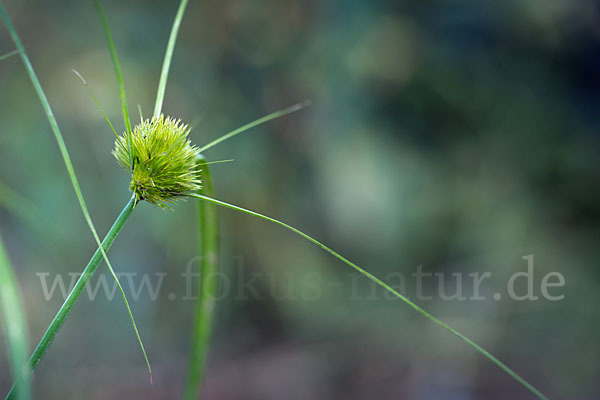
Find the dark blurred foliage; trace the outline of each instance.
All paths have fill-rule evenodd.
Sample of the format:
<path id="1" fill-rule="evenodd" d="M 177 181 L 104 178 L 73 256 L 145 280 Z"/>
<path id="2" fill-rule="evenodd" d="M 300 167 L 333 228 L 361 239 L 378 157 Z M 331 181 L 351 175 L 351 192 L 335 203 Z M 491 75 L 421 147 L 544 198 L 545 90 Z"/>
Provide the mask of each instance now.
<path id="1" fill-rule="evenodd" d="M 600 6 L 592 0 L 367 1 L 191 0 L 183 22 L 167 89 L 164 112 L 188 121 L 199 120 L 191 136 L 199 145 L 262 115 L 309 98 L 311 108 L 266 125 L 205 152 L 211 160 L 236 159 L 212 167 L 219 198 L 278 217 L 314 235 L 381 277 L 400 271 L 409 278 L 419 264 L 427 272 L 465 273 L 490 271 L 494 274 L 485 301 L 421 301 L 423 306 L 483 345 L 552 398 L 593 399 L 600 397 L 598 323 L 600 185 L 599 153 L 600 65 Z M 327 254 L 275 226 L 221 209 L 223 268 L 235 288 L 260 271 L 271 278 L 258 280 L 255 294 L 244 300 L 231 293 L 221 298 L 207 378 L 206 399 L 531 399 L 529 392 L 463 343 L 397 301 L 391 301 L 369 285 Z M 142 399 L 176 398 L 180 393 L 189 343 L 193 302 L 178 300 L 185 289 L 181 274 L 195 253 L 194 201 L 187 201 L 168 213 L 142 203 L 110 252 L 118 271 L 167 275 L 156 302 L 144 294 L 132 305 L 155 371 L 153 387 L 148 384 L 145 368 L 122 302 L 101 297 L 78 304 L 35 375 L 37 398 Z M 62 301 L 44 301 L 37 272 L 64 273 L 81 271 L 94 248 L 45 117 L 18 57 L 0 62 L 0 181 L 31 201 L 42 215 L 27 219 L 0 210 L 1 229 L 23 288 L 33 346 Z M 114 136 L 71 69 L 76 68 L 85 77 L 119 130 L 123 128 L 117 89 L 103 35 L 91 2 L 12 0 L 5 4 L 23 39 L 62 128 L 97 229 L 104 233 L 128 198 L 128 178 L 110 155 Z M 137 103 L 147 115 L 151 114 L 161 64 L 177 1 L 106 1 L 105 6 L 121 59 L 132 117 L 137 122 Z M 491 294 L 526 265 L 522 257 L 534 253 L 536 286 L 547 272 L 558 271 L 565 276 L 564 301 L 493 301 Z M 319 272 L 319 298 L 301 300 L 276 294 L 301 288 L 304 277 Z M 1 350 L 0 392 L 9 388 L 5 349 Z M 0 54 L 14 49 L 4 27 L 0 32 Z M 407 279 L 406 292 L 414 295 L 414 281 Z"/>

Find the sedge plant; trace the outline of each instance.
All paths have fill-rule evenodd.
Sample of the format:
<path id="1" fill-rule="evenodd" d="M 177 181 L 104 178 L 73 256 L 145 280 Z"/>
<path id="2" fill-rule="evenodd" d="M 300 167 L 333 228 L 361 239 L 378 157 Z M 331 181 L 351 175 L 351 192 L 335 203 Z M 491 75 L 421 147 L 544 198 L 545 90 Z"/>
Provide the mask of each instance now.
<path id="1" fill-rule="evenodd" d="M 0 2 L 0 12 L 23 60 L 56 137 L 72 183 L 89 226 L 99 246 L 70 294 L 32 355 L 28 367 L 34 371 L 75 304 L 85 285 L 103 258 L 116 280 L 106 253 L 138 204 L 143 201 L 162 208 L 171 208 L 180 198 L 194 198 L 198 200 L 198 227 L 200 235 L 199 248 L 202 258 L 200 269 L 200 291 L 194 317 L 193 339 L 183 394 L 184 399 L 194 399 L 199 395 L 206 364 L 218 288 L 217 282 L 219 233 L 217 207 L 223 207 L 265 220 L 287 229 L 321 248 L 413 309 L 460 339 L 504 371 L 540 399 L 548 399 L 540 391 L 493 355 L 466 336 L 437 318 L 378 278 L 319 241 L 298 229 L 272 217 L 215 199 L 208 164 L 203 154 L 214 146 L 254 127 L 303 108 L 308 103 L 301 103 L 268 115 L 234 130 L 203 146 L 197 147 L 189 141 L 189 127 L 179 119 L 163 115 L 162 108 L 168 75 L 178 32 L 188 0 L 182 0 L 177 11 L 169 39 L 161 71 L 153 116 L 132 127 L 128 109 L 124 83 L 114 41 L 100 0 L 93 0 L 105 34 L 119 89 L 125 130 L 119 135 L 91 92 L 92 97 L 107 120 L 116 137 L 113 153 L 119 164 L 131 174 L 129 189 L 133 192 L 130 198 L 101 243 L 96 234 L 80 190 L 61 134 L 46 97 L 21 42 Z M 13 391 L 7 396 L 12 399 Z"/>

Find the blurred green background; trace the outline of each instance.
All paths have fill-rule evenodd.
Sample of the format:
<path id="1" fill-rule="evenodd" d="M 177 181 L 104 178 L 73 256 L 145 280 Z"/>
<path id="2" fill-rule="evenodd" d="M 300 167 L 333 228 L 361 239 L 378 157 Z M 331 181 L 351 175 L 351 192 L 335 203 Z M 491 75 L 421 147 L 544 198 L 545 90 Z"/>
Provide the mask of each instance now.
<path id="1" fill-rule="evenodd" d="M 262 115 L 306 99 L 313 101 L 310 108 L 260 127 L 206 152 L 210 160 L 236 159 L 212 167 L 218 198 L 277 217 L 317 237 L 381 278 L 402 272 L 408 296 L 491 351 L 553 399 L 599 399 L 600 343 L 598 248 L 600 210 L 598 112 L 600 105 L 600 8 L 595 1 L 544 0 L 468 1 L 191 0 L 183 20 L 163 107 L 165 113 L 197 123 L 191 135 L 198 146 Z M 391 300 L 330 256 L 283 229 L 222 208 L 222 268 L 228 279 L 220 302 L 205 391 L 207 399 L 531 399 L 531 395 L 496 366 L 400 302 Z M 155 385 L 151 385 L 122 301 L 100 295 L 93 301 L 82 298 L 39 367 L 33 383 L 38 399 L 88 398 L 167 399 L 179 397 L 185 371 L 194 301 L 184 300 L 187 288 L 181 274 L 195 254 L 194 201 L 186 201 L 170 213 L 141 203 L 110 252 L 114 267 L 120 272 L 148 274 L 154 284 L 165 273 L 156 301 L 145 291 L 132 305 L 153 366 Z M 45 301 L 39 274 L 79 273 L 96 247 L 83 219 L 47 121 L 18 56 L 0 62 L 0 182 L 25 197 L 38 212 L 27 217 L 14 210 L 0 210 L 0 230 L 16 268 L 25 303 L 33 347 L 63 301 L 58 294 Z M 105 233 L 128 198 L 128 176 L 111 157 L 114 136 L 79 80 L 70 72 L 74 67 L 86 78 L 118 130 L 123 130 L 118 93 L 104 38 L 91 2 L 5 1 L 60 123 L 96 227 Z M 138 121 L 137 104 L 150 116 L 161 64 L 177 1 L 108 1 L 104 4 L 119 50 L 132 117 Z M 492 272 L 493 276 L 480 290 L 487 300 L 444 300 L 436 293 L 438 282 L 431 278 L 422 290 L 434 298 L 419 302 L 411 275 L 420 266 L 429 273 L 445 273 L 452 284 L 452 273 Z M 566 296 L 560 301 L 493 300 L 512 274 L 526 269 L 525 256 L 534 254 L 536 295 L 544 274 L 560 271 L 567 285 L 552 292 Z M 0 349 L 0 393 L 11 386 L 4 345 Z M 0 55 L 15 49 L 3 26 L 0 32 Z"/>

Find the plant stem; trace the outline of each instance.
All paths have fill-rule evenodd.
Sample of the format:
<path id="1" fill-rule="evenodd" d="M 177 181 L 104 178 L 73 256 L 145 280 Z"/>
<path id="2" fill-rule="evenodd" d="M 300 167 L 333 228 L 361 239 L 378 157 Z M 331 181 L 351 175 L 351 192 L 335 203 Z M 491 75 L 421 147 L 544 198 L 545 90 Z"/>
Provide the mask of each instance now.
<path id="1" fill-rule="evenodd" d="M 83 272 L 49 326 L 29 360 L 28 367 L 28 373 L 31 374 L 36 368 L 52 343 L 56 335 L 64 323 L 67 317 L 73 308 L 86 285 L 97 268 L 103 257 L 99 247 L 93 255 Z M 102 242 L 102 248 L 106 253 L 111 246 L 131 214 L 135 206 L 135 195 L 133 195 L 123 209 L 118 217 L 115 221 Z M 15 399 L 16 393 L 15 386 L 13 386 L 5 399 Z"/>
<path id="2" fill-rule="evenodd" d="M 192 400 L 200 398 L 199 392 L 201 388 L 205 370 L 206 361 L 211 334 L 216 300 L 218 292 L 219 246 L 219 229 L 216 205 L 206 201 L 198 201 L 198 225 L 200 237 L 199 248 L 201 257 L 200 261 L 199 292 L 195 312 L 194 323 L 191 348 L 187 374 L 184 387 L 183 399 Z M 204 158 L 200 157 L 197 164 L 203 164 L 202 168 L 199 167 L 203 187 L 201 193 L 207 196 L 213 196 L 213 187 L 209 169 Z"/>

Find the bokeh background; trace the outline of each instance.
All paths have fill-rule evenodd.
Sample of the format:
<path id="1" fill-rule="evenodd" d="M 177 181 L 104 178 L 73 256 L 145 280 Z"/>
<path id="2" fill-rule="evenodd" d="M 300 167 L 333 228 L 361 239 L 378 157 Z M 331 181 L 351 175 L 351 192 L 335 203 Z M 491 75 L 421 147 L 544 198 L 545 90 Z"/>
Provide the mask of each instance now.
<path id="1" fill-rule="evenodd" d="M 182 25 L 165 98 L 164 112 L 196 123 L 191 138 L 199 145 L 262 115 L 306 99 L 313 101 L 310 108 L 260 127 L 206 152 L 208 159 L 236 161 L 212 166 L 218 198 L 283 219 L 320 239 L 380 277 L 401 273 L 407 277 L 405 291 L 414 300 L 416 282 L 410 278 L 420 264 L 424 272 L 445 273 L 452 286 L 452 273 L 492 272 L 493 276 L 480 290 L 487 300 L 444 300 L 437 294 L 437 280 L 428 280 L 423 290 L 434 298 L 418 303 L 484 346 L 554 399 L 599 399 L 599 217 L 600 8 L 595 1 L 545 0 L 467 1 L 191 0 Z M 220 298 L 205 391 L 205 399 L 531 399 L 531 394 L 468 346 L 397 301 L 392 300 L 324 252 L 279 227 L 222 208 L 222 268 L 230 285 Z M 110 252 L 113 263 L 120 272 L 166 276 L 155 301 L 145 290 L 132 305 L 154 369 L 154 386 L 148 384 L 147 372 L 121 300 L 81 299 L 37 371 L 33 386 L 38 399 L 88 398 L 173 399 L 180 395 L 187 357 L 194 302 L 183 300 L 187 289 L 181 274 L 196 253 L 195 203 L 188 201 L 167 212 L 141 203 Z M 65 274 L 81 271 L 95 247 L 82 216 L 47 121 L 18 56 L 0 62 L 0 183 L 24 198 L 14 202 L 3 188 L 0 231 L 16 268 L 25 303 L 32 347 L 38 340 L 63 300 L 57 295 L 46 302 L 38 273 Z M 91 2 L 12 0 L 4 2 L 19 31 L 60 123 L 97 229 L 105 233 L 128 197 L 128 177 L 111 156 L 114 136 L 71 68 L 82 73 L 119 130 L 123 130 L 117 87 L 101 28 Z M 162 60 L 177 1 L 106 1 L 104 5 L 117 43 L 133 120 L 138 120 L 137 104 L 150 115 Z M 566 282 L 561 301 L 493 300 L 512 274 L 526 269 L 526 255 L 534 255 L 535 294 L 547 272 L 561 272 Z M 0 393 L 11 386 L 4 346 L 0 348 Z M 0 54 L 15 49 L 3 26 L 0 32 Z M 234 290 L 258 275 L 243 296 Z"/>

